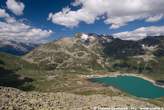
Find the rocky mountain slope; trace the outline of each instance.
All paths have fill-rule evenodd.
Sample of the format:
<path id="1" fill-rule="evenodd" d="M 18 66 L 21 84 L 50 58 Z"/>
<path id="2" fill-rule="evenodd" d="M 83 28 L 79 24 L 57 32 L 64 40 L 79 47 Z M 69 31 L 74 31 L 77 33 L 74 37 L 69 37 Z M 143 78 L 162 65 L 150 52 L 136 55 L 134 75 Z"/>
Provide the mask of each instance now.
<path id="1" fill-rule="evenodd" d="M 84 96 L 67 93 L 63 92 L 53 93 L 48 93 L 28 92 L 24 92 L 16 89 L 0 87 L 0 110 L 92 110 L 102 108 L 106 109 L 110 107 L 111 108 L 116 108 L 121 107 L 126 108 L 124 107 L 133 108 L 138 108 L 147 107 L 152 108 L 157 107 L 157 106 L 141 100 L 138 100 L 124 96 L 114 96 L 96 95 Z"/>
<path id="2" fill-rule="evenodd" d="M 149 37 L 149 36 L 141 40 L 137 41 L 128 41 L 115 38 L 108 36 L 103 35 L 89 34 L 80 33 L 75 35 L 75 37 L 68 38 L 64 38 L 47 44 L 41 46 L 35 49 L 26 55 L 25 54 L 24 59 L 30 62 L 32 62 L 44 67 L 48 70 L 58 70 L 65 69 L 63 70 L 81 71 L 79 70 L 86 71 L 93 71 L 98 70 L 113 71 L 117 71 L 117 70 L 134 72 L 143 73 L 141 72 L 148 73 L 152 73 L 155 71 L 154 67 L 158 68 L 158 73 L 162 73 L 164 69 L 161 65 L 164 63 L 164 36 L 159 36 Z"/>
<path id="3" fill-rule="evenodd" d="M 64 38 L 57 41 L 46 44 L 39 47 L 35 49 L 24 57 L 26 60 L 31 62 L 40 64 L 42 67 L 42 65 L 48 69 L 50 70 L 55 69 L 75 69 L 79 71 L 80 70 L 94 70 L 103 68 L 106 66 L 104 57 L 103 48 L 105 47 L 103 47 L 106 43 L 111 42 L 112 38 L 110 37 L 105 36 L 101 37 L 83 34 L 77 34 L 75 37 L 71 38 Z"/>

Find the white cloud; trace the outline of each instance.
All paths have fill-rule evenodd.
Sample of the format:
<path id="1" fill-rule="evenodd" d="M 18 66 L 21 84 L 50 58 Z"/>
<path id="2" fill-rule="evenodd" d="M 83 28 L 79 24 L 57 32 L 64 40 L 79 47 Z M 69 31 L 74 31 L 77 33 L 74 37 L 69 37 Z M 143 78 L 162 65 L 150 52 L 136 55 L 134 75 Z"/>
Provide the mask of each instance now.
<path id="1" fill-rule="evenodd" d="M 22 15 L 24 10 L 25 6 L 22 2 L 18 2 L 15 0 L 7 0 L 6 4 L 8 9 L 11 11 L 16 15 Z"/>
<path id="2" fill-rule="evenodd" d="M 46 37 L 47 38 L 53 33 L 52 30 L 45 30 L 38 28 L 36 28 L 21 21 L 16 20 L 15 18 L 10 16 L 4 9 L 0 9 L 0 16 L 4 20 L 0 21 L 0 42 L 8 42 L 13 41 L 25 43 L 42 43 L 46 41 Z"/>
<path id="3" fill-rule="evenodd" d="M 154 16 L 148 18 L 148 19 L 145 20 L 148 22 L 154 22 L 158 21 L 163 18 L 163 14 L 158 15 Z"/>
<path id="4" fill-rule="evenodd" d="M 48 19 L 57 24 L 63 25 L 67 27 L 71 27 L 71 28 L 78 25 L 80 21 L 82 21 L 88 24 L 93 23 L 94 23 L 94 22 L 96 18 L 96 16 L 87 11 L 82 9 L 77 11 L 72 11 L 68 8 L 62 8 L 64 9 L 60 12 L 53 15 L 52 13 L 49 14 L 49 18 Z"/>
<path id="5" fill-rule="evenodd" d="M 18 21 L 12 22 L 1 22 L 0 20 L 0 41 L 14 41 L 28 43 L 26 42 L 36 43 L 40 43 L 42 42 L 53 33 L 52 32 L 51 30 L 44 30 L 37 28 L 35 28 L 31 26 L 24 23 Z"/>
<path id="6" fill-rule="evenodd" d="M 112 35 L 116 38 L 119 38 L 123 40 L 136 40 L 134 41 L 142 39 L 148 36 L 155 36 L 164 35 L 164 26 L 151 26 L 149 27 L 142 27 L 135 30 L 131 31 L 122 32 L 114 34 Z"/>
<path id="7" fill-rule="evenodd" d="M 0 18 L 9 17 L 9 15 L 7 14 L 5 10 L 0 8 Z"/>
<path id="8" fill-rule="evenodd" d="M 53 23 L 61 25 L 68 27 L 72 27 L 79 26 L 77 25 L 81 22 L 84 22 L 88 24 L 94 23 L 96 20 L 100 19 L 105 16 L 105 18 L 104 22 L 107 24 L 111 25 L 111 28 L 118 28 L 125 25 L 129 22 L 140 19 L 143 19 L 149 22 L 154 22 L 159 20 L 163 18 L 164 12 L 164 0 L 77 0 L 73 3 L 72 3 L 74 7 L 80 6 L 81 8 L 77 10 L 72 10 L 69 8 L 65 8 L 61 11 L 56 13 L 50 13 L 48 19 L 52 21 Z"/>

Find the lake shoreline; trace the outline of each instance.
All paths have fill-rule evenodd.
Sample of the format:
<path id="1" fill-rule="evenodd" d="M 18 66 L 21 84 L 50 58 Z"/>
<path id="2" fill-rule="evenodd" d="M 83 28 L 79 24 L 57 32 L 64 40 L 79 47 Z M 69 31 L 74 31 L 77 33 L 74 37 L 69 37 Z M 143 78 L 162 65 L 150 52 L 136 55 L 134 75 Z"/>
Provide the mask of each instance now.
<path id="1" fill-rule="evenodd" d="M 140 74 L 126 73 L 109 73 L 111 74 L 107 74 L 99 75 L 101 74 L 91 75 L 86 75 L 85 77 L 88 79 L 97 78 L 107 77 L 111 77 L 124 76 L 131 76 L 141 78 L 148 81 L 152 83 L 156 86 L 163 88 L 164 88 L 164 85 L 158 85 L 155 80 L 152 79 L 144 75 Z M 84 77 L 84 76 L 83 76 L 83 77 Z"/>

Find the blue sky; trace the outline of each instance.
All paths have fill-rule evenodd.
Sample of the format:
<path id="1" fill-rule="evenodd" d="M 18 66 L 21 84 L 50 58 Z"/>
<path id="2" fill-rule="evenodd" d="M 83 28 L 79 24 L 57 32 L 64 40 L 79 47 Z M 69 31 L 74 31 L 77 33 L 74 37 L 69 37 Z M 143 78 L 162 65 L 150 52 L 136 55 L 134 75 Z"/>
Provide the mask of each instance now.
<path id="1" fill-rule="evenodd" d="M 113 2 L 112 0 L 104 0 L 108 3 L 108 1 L 109 1 L 109 6 L 107 6 L 105 11 L 100 11 L 100 13 L 97 13 L 97 11 L 93 11 L 92 9 L 88 8 L 91 4 L 93 7 L 100 7 L 100 8 L 93 8 L 96 10 L 101 10 L 101 4 L 101 2 L 99 6 L 96 6 L 96 1 L 103 2 L 103 0 L 99 0 L 95 0 L 95 6 L 94 4 L 92 5 L 92 0 L 87 0 L 91 1 L 89 5 L 89 2 L 87 4 L 86 0 L 80 0 L 79 4 L 77 1 L 77 3 L 73 0 L 10 0 L 15 2 L 24 4 L 24 9 L 23 7 L 22 14 L 17 14 L 13 12 L 13 9 L 6 5 L 7 0 L 0 0 L 0 9 L 2 9 L 11 17 L 12 17 L 18 21 L 23 21 L 24 24 L 29 25 L 33 28 L 42 29 L 42 31 L 45 30 L 51 30 L 54 32 L 48 36 L 50 37 L 46 37 L 49 41 L 60 38 L 60 37 L 71 36 L 78 32 L 90 33 L 107 34 L 113 34 L 123 32 L 130 32 L 142 27 L 159 26 L 164 26 L 164 21 L 162 12 L 164 8 L 157 9 L 155 8 L 159 5 L 163 6 L 164 4 L 163 0 L 150 0 L 150 3 L 147 3 L 148 0 L 143 0 L 145 4 L 142 6 L 146 5 L 144 6 L 152 7 L 152 9 L 150 9 L 144 13 L 144 17 L 140 16 L 143 15 L 143 10 L 137 9 L 140 11 L 135 11 L 138 7 L 134 10 L 134 14 L 135 14 L 140 17 L 135 17 L 134 15 L 130 15 L 130 18 L 134 18 L 134 20 L 126 19 L 124 22 L 122 19 L 123 17 L 124 19 L 124 13 L 129 15 L 132 12 L 128 12 L 129 8 L 125 9 L 123 5 L 122 8 L 118 7 L 111 7 L 115 5 L 117 6 L 121 4 L 122 3 L 118 4 L 117 2 Z M 84 13 L 87 12 L 85 11 L 90 12 L 88 16 L 90 17 L 85 20 L 82 19 L 73 17 L 80 14 L 77 10 L 85 10 Z M 68 11 L 66 15 L 67 18 L 62 19 L 60 18 L 65 14 L 63 13 L 62 12 L 63 7 L 64 8 L 67 7 Z M 160 14 L 160 19 L 149 22 L 147 22 L 144 20 L 158 17 Z M 73 22 L 71 23 L 75 23 L 73 26 L 69 24 L 70 23 L 69 20 L 67 21 L 63 21 L 65 20 L 70 19 L 71 19 L 73 18 Z M 135 6 L 142 5 L 141 3 L 136 2 Z M 72 12 L 76 13 L 70 18 L 69 16 Z M 107 18 L 109 18 L 109 22 L 108 23 L 104 23 Z M 52 18 L 51 16 L 49 21 L 48 17 L 51 12 L 52 14 Z M 122 18 L 121 19 L 121 21 L 117 21 L 116 17 Z M 56 14 L 61 12 L 62 13 L 60 16 L 56 16 Z M 111 28 L 112 26 L 116 27 L 112 24 L 117 24 L 116 28 Z M 68 24 L 66 25 L 60 22 L 64 22 L 68 23 Z M 76 3 L 76 6 L 72 5 L 72 3 Z M 117 11 L 118 10 L 122 11 L 123 14 Z M 153 12 L 157 12 L 157 16 Z M 153 8 L 152 6 L 153 3 L 155 3 Z M 114 0 L 119 2 L 121 1 L 119 0 Z M 102 2 L 102 7 L 104 4 Z M 110 7 L 110 4 L 114 4 L 112 5 Z M 5 18 L 1 18 L 0 20 L 1 20 Z M 76 25 L 77 21 L 78 25 Z M 104 18 L 102 17 L 107 16 Z M 125 0 L 126 3 L 127 0 Z M 155 2 L 160 2 L 158 3 Z M 102 13 L 107 13 L 105 14 Z M 115 13 L 113 14 L 110 13 Z M 137 13 L 142 13 L 140 14 Z M 98 18 L 99 20 L 96 19 Z"/>

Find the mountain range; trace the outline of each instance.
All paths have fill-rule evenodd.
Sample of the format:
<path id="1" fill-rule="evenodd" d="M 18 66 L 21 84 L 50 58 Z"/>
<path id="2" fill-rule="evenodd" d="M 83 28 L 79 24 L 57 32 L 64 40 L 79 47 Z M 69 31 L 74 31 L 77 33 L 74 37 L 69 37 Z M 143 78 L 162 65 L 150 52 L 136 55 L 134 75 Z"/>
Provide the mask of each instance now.
<path id="1" fill-rule="evenodd" d="M 128 71 L 147 72 L 151 72 L 155 71 L 153 66 L 158 66 L 159 70 L 164 69 L 159 65 L 164 62 L 163 61 L 164 51 L 164 37 L 162 36 L 149 36 L 141 40 L 136 41 L 128 40 L 123 40 L 116 38 L 111 37 L 113 36 L 104 35 L 90 34 L 78 33 L 73 37 L 69 37 L 63 38 L 59 40 L 42 45 L 36 48 L 24 56 L 23 57 L 25 60 L 39 65 L 44 68 L 48 70 L 58 70 L 62 69 L 75 70 L 83 70 L 88 71 L 101 70 L 114 71 L 118 69 L 122 69 Z"/>
<path id="2" fill-rule="evenodd" d="M 23 55 L 30 51 L 34 48 L 38 46 L 38 44 L 28 43 L 13 41 L 7 41 L 3 42 L 5 41 L 0 41 L 0 52 L 3 52 L 11 54 L 21 56 L 19 55 Z"/>
<path id="3" fill-rule="evenodd" d="M 156 84 L 163 85 L 164 77 L 164 40 L 164 36 L 148 36 L 141 40 L 136 41 L 128 40 L 123 40 L 107 35 L 88 34 L 82 33 L 78 33 L 73 37 L 67 37 L 48 43 L 40 45 L 32 46 L 32 44 L 26 45 L 18 43 L 11 45 L 13 49 L 26 50 L 24 54 L 18 54 L 22 56 L 17 56 L 0 52 L 0 86 L 8 87 L 12 87 L 26 91 L 53 92 L 66 92 L 78 94 L 82 95 L 97 94 L 105 94 L 111 96 L 121 96 L 126 95 L 122 92 L 118 91 L 99 85 L 92 83 L 85 76 L 92 75 L 109 75 L 117 73 L 122 74 L 126 73 L 131 74 L 136 74 L 145 76 L 154 80 Z M 162 98 L 155 100 L 151 100 L 151 103 L 158 105 L 162 105 L 164 101 Z M 33 47 L 28 50 L 27 48 L 19 48 L 22 47 L 28 47 L 31 46 Z M 14 54 L 15 51 L 10 53 Z"/>
<path id="4" fill-rule="evenodd" d="M 100 35 L 93 33 L 86 34 L 84 33 L 78 33 L 73 37 L 67 37 L 48 43 L 40 45 L 32 44 L 28 43 L 28 44 L 11 41 L 7 43 L 3 42 L 0 43 L 0 51 L 5 52 L 16 55 L 23 55 L 21 58 L 31 63 L 34 63 L 47 70 L 58 70 L 83 71 L 96 71 L 100 70 L 109 71 L 114 71 L 118 70 L 142 73 L 141 72 L 147 73 L 151 73 L 155 72 L 162 73 L 164 69 L 162 65 L 164 62 L 164 36 L 148 36 L 143 39 L 137 41 L 127 40 L 123 40 L 107 35 Z"/>

